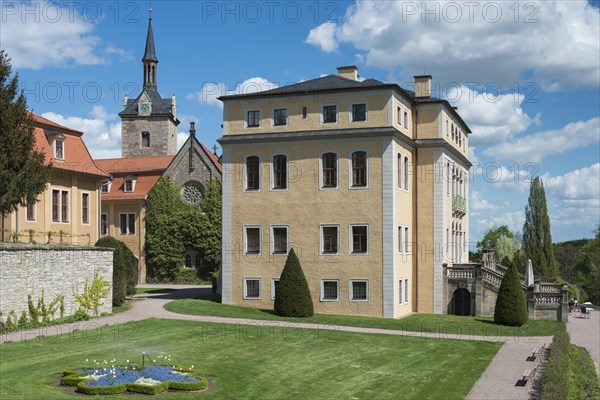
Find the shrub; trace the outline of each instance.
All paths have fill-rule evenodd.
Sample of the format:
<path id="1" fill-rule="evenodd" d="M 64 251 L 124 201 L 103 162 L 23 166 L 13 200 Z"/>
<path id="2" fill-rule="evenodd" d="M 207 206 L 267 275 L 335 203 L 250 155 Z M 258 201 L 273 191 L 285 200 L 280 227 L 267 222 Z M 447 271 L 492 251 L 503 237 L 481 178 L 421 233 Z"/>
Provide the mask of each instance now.
<path id="1" fill-rule="evenodd" d="M 89 386 L 85 384 L 89 381 L 87 380 L 80 382 L 77 386 L 77 390 L 78 392 L 90 395 L 106 395 L 119 394 L 123 393 L 127 391 L 127 384 L 123 383 L 117 385 L 111 386 Z"/>
<path id="2" fill-rule="evenodd" d="M 514 264 L 508 268 L 500 286 L 496 302 L 494 316 L 494 321 L 498 324 L 510 326 L 521 326 L 528 321 L 528 311 L 524 293 Z"/>
<path id="3" fill-rule="evenodd" d="M 138 279 L 137 264 L 137 260 L 126 244 L 112 237 L 107 236 L 100 239 L 96 242 L 95 246 L 100 247 L 114 248 L 113 259 L 113 306 L 119 306 L 123 304 L 127 296 L 135 294 L 135 288 Z"/>
<path id="4" fill-rule="evenodd" d="M 314 310 L 310 291 L 299 261 L 293 249 L 291 249 L 287 259 L 277 287 L 274 307 L 276 315 L 295 317 L 308 317 L 313 316 Z"/>

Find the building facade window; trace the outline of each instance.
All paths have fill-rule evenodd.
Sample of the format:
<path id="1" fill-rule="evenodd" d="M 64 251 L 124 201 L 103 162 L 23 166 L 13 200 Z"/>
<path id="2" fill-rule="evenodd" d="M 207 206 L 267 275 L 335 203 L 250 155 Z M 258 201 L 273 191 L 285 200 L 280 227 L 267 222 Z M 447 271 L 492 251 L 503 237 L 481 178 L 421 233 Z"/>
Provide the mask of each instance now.
<path id="1" fill-rule="evenodd" d="M 54 142 L 54 157 L 59 160 L 64 160 L 64 141 L 62 140 L 56 139 Z"/>
<path id="2" fill-rule="evenodd" d="M 321 296 L 320 301 L 339 301 L 339 280 L 331 279 L 322 279 L 321 282 Z"/>
<path id="3" fill-rule="evenodd" d="M 399 253 L 403 253 L 404 249 L 403 240 L 403 228 L 402 226 L 398 226 L 398 235 L 397 233 L 398 239 L 398 251 Z"/>
<path id="4" fill-rule="evenodd" d="M 271 254 L 276 255 L 287 255 L 288 251 L 288 233 L 289 227 L 287 226 L 276 225 L 271 227 Z"/>
<path id="5" fill-rule="evenodd" d="M 108 214 L 104 213 L 103 212 L 100 216 L 100 235 L 103 236 L 109 235 L 108 234 Z"/>
<path id="6" fill-rule="evenodd" d="M 283 126 L 287 125 L 287 110 L 288 109 L 284 108 L 273 109 L 273 125 L 276 126 Z"/>
<path id="7" fill-rule="evenodd" d="M 141 146 L 145 148 L 151 147 L 150 146 L 150 133 L 148 132 L 142 132 L 141 135 Z"/>
<path id="8" fill-rule="evenodd" d="M 261 278 L 244 278 L 244 299 L 261 299 Z"/>
<path id="9" fill-rule="evenodd" d="M 110 189 L 110 185 L 111 183 L 109 179 L 106 179 L 102 181 L 101 188 L 101 193 L 109 193 Z"/>
<path id="10" fill-rule="evenodd" d="M 339 254 L 339 225 L 321 225 L 321 254 L 326 255 L 334 255 Z"/>
<path id="11" fill-rule="evenodd" d="M 126 177 L 124 183 L 124 189 L 123 187 L 124 192 L 130 193 L 134 192 L 136 181 L 137 180 L 133 177 Z"/>
<path id="12" fill-rule="evenodd" d="M 251 111 L 247 111 L 246 126 L 247 128 L 251 128 L 260 127 L 260 111 L 258 110 L 249 110 Z"/>
<path id="13" fill-rule="evenodd" d="M 261 234 L 261 226 L 244 226 L 244 238 L 245 242 L 244 247 L 245 251 L 244 253 L 248 255 L 261 255 L 261 241 L 262 243 Z"/>
<path id="14" fill-rule="evenodd" d="M 186 254 L 185 259 L 185 268 L 191 268 L 192 266 L 191 261 L 192 259 L 190 254 Z"/>
<path id="15" fill-rule="evenodd" d="M 355 279 L 357 280 L 350 280 L 350 294 L 349 292 L 350 297 L 350 301 L 368 301 L 369 297 L 369 293 L 368 280 L 362 280 Z"/>
<path id="16" fill-rule="evenodd" d="M 335 105 L 327 105 L 322 107 L 322 122 L 325 123 L 337 123 L 337 106 Z"/>
<path id="17" fill-rule="evenodd" d="M 246 158 L 246 191 L 256 191 L 260 190 L 260 161 L 259 157 L 255 156 L 250 156 Z"/>
<path id="18" fill-rule="evenodd" d="M 359 104 L 352 104 L 351 117 L 351 122 L 362 122 L 367 121 L 367 106 L 364 102 Z"/>
<path id="19" fill-rule="evenodd" d="M 367 155 L 365 151 L 357 151 L 352 153 L 351 157 L 352 167 L 352 187 L 367 187 Z"/>
<path id="20" fill-rule="evenodd" d="M 401 278 L 399 281 L 399 304 L 403 304 L 403 281 Z"/>
<path id="21" fill-rule="evenodd" d="M 397 155 L 397 184 L 399 189 L 403 188 L 402 187 L 402 177 L 403 179 L 402 166 L 403 162 L 402 161 L 402 155 L 403 154 L 399 153 Z"/>
<path id="22" fill-rule="evenodd" d="M 404 128 L 407 129 L 408 129 L 408 112 L 406 111 L 403 112 L 404 122 Z"/>
<path id="23" fill-rule="evenodd" d="M 27 221 L 35 221 L 36 219 L 36 203 L 34 202 L 27 202 L 26 211 L 26 217 Z"/>
<path id="24" fill-rule="evenodd" d="M 404 176 L 404 189 L 407 190 L 408 190 L 408 183 L 409 177 L 408 164 L 409 164 L 407 155 L 406 157 L 405 155 L 404 160 L 403 170 Z"/>
<path id="25" fill-rule="evenodd" d="M 409 234 L 409 229 L 408 227 L 404 227 L 404 249 L 406 253 L 409 253 L 410 249 Z"/>
<path id="26" fill-rule="evenodd" d="M 200 255 L 198 254 L 196 254 L 195 257 L 195 267 L 198 271 L 202 266 L 202 260 Z"/>
<path id="27" fill-rule="evenodd" d="M 351 254 L 368 254 L 368 225 L 350 225 L 351 236 L 352 240 L 351 249 L 352 249 Z"/>
<path id="28" fill-rule="evenodd" d="M 120 235 L 135 235 L 136 229 L 135 221 L 136 217 L 134 213 L 124 213 L 120 215 Z"/>
<path id="29" fill-rule="evenodd" d="M 407 278 L 404 283 L 405 287 L 404 289 L 404 293 L 405 299 L 404 297 L 404 302 L 407 303 L 409 302 L 409 289 L 408 283 L 409 285 L 409 281 Z"/>
<path id="30" fill-rule="evenodd" d="M 399 105 L 397 108 L 397 123 L 398 125 L 402 125 L 402 109 Z"/>
<path id="31" fill-rule="evenodd" d="M 90 216 L 89 207 L 90 203 L 89 200 L 90 196 L 89 193 L 82 193 L 82 205 L 81 203 L 82 209 L 82 224 L 89 224 L 89 214 Z"/>
<path id="32" fill-rule="evenodd" d="M 277 155 L 273 157 L 272 165 L 273 173 L 273 189 L 280 190 L 287 189 L 287 157 L 284 155 Z"/>
<path id="33" fill-rule="evenodd" d="M 329 152 L 322 155 L 322 161 L 321 159 L 322 167 L 322 188 L 337 188 L 338 162 L 338 158 L 337 154 Z"/>
<path id="34" fill-rule="evenodd" d="M 67 191 L 61 191 L 61 222 L 66 223 L 70 222 L 69 221 L 69 192 Z"/>
<path id="35" fill-rule="evenodd" d="M 271 281 L 271 300 L 275 300 L 277 288 L 279 283 L 280 278 L 272 278 Z"/>

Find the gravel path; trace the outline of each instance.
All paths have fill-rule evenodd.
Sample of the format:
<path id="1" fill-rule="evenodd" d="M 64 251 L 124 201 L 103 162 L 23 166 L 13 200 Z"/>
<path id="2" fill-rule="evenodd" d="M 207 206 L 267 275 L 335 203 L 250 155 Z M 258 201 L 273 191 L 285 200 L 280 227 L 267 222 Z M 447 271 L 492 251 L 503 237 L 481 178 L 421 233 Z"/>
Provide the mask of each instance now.
<path id="1" fill-rule="evenodd" d="M 534 348 L 550 344 L 553 337 L 495 337 L 402 331 L 396 330 L 302 323 L 217 317 L 188 315 L 172 313 L 164 309 L 165 304 L 175 299 L 205 296 L 211 292 L 210 286 L 170 286 L 144 285 L 144 287 L 171 288 L 178 290 L 165 293 L 137 295 L 138 301 L 133 302 L 130 309 L 122 313 L 77 323 L 61 325 L 8 334 L 0 337 L 0 343 L 27 340 L 51 340 L 50 336 L 76 332 L 89 335 L 97 335 L 105 327 L 150 318 L 185 320 L 212 323 L 250 325 L 265 327 L 272 327 L 314 329 L 376 334 L 396 335 L 437 339 L 475 340 L 482 341 L 505 342 L 502 347 L 470 392 L 466 399 L 474 400 L 493 399 L 530 399 L 532 388 L 531 382 L 526 383 L 521 380 L 524 369 L 531 369 L 540 361 L 538 356 L 534 361 L 529 358 Z M 570 318 L 568 329 L 574 343 L 588 348 L 598 368 L 600 349 L 600 334 L 598 312 L 594 312 L 591 319 Z"/>

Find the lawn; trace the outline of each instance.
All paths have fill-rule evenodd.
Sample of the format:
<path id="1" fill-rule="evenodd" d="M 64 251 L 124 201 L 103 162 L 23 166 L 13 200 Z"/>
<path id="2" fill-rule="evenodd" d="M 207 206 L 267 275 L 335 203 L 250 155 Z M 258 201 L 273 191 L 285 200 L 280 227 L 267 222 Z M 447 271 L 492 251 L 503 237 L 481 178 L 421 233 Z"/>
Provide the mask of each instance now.
<path id="1" fill-rule="evenodd" d="M 156 294 L 173 292 L 174 291 L 178 289 L 170 288 L 156 288 L 146 287 L 144 288 L 136 288 L 136 294 Z"/>
<path id="2" fill-rule="evenodd" d="M 415 314 L 402 319 L 388 319 L 372 317 L 348 316 L 325 314 L 316 314 L 310 318 L 285 318 L 274 315 L 272 310 L 263 310 L 254 308 L 226 305 L 207 300 L 186 299 L 173 301 L 165 305 L 166 309 L 173 312 L 185 314 L 268 320 L 275 320 L 301 322 L 308 322 L 337 325 L 403 330 L 421 332 L 433 332 L 442 334 L 457 333 L 466 336 L 486 336 L 490 337 L 503 336 L 551 336 L 556 332 L 565 330 L 565 324 L 561 322 L 536 320 L 528 322 L 521 327 L 510 327 L 493 324 L 493 318 L 487 317 L 472 317 L 432 314 Z"/>
<path id="3" fill-rule="evenodd" d="M 172 362 L 193 367 L 216 379 L 217 391 L 209 393 L 165 393 L 160 399 L 356 399 L 463 399 L 485 369 L 500 347 L 500 343 L 429 339 L 414 337 L 351 333 L 332 330 L 305 330 L 282 327 L 262 327 L 255 325 L 228 325 L 169 320 L 149 319 L 143 321 L 103 328 L 78 331 L 72 334 L 0 345 L 0 399 L 73 399 L 62 387 L 52 387 L 56 374 L 67 368 L 86 366 L 85 359 L 140 359 L 143 351 L 154 356 L 160 353 L 170 354 Z M 150 398 L 127 394 L 126 398 Z"/>

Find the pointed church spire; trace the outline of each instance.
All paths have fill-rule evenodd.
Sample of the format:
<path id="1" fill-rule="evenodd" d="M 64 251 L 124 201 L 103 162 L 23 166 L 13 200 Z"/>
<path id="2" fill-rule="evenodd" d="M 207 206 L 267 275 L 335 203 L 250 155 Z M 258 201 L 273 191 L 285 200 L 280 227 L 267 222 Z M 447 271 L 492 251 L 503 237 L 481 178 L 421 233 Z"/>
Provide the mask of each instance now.
<path id="1" fill-rule="evenodd" d="M 151 88 L 156 90 L 156 72 L 158 60 L 156 55 L 153 35 L 152 24 L 152 9 L 150 5 L 149 12 L 149 20 L 146 43 L 145 52 L 142 60 L 144 68 L 144 89 Z"/>

